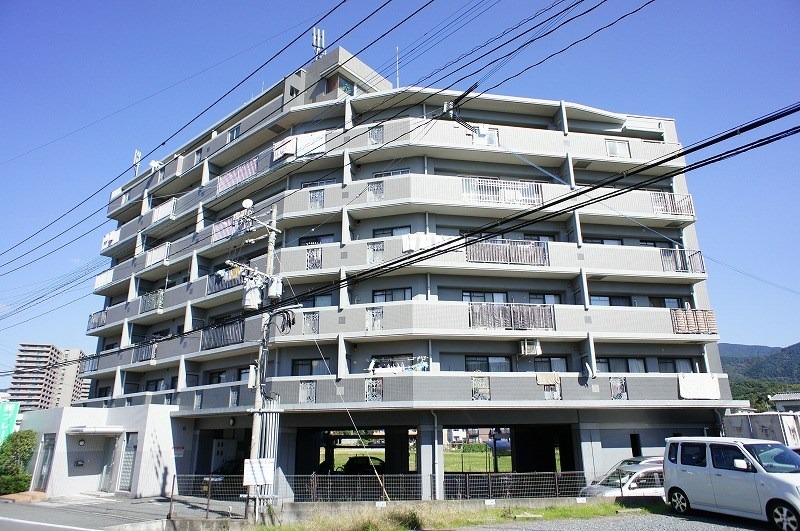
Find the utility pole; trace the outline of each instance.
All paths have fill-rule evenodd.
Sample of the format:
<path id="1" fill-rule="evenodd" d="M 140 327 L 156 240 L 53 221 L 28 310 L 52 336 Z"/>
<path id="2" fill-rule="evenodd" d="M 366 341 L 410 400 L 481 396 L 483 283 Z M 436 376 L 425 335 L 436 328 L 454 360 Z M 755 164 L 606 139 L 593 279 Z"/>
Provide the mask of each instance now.
<path id="1" fill-rule="evenodd" d="M 279 420 L 279 397 L 266 397 L 265 385 L 271 328 L 276 317 L 283 318 L 281 330 L 286 332 L 294 321 L 294 314 L 292 310 L 301 305 L 295 305 L 264 313 L 262 334 L 254 370 L 255 390 L 250 451 L 251 462 L 265 458 L 272 458 L 274 463 L 277 459 Z M 225 262 L 231 265 L 242 267 L 247 273 L 257 279 L 262 288 L 270 289 L 270 297 L 281 297 L 279 286 L 269 287 L 281 280 L 273 275 L 276 234 L 280 232 L 276 226 L 277 210 L 274 203 L 271 208 L 271 217 L 269 225 L 265 224 L 250 214 L 253 203 L 247 198 L 242 204 L 246 212 L 245 217 L 268 231 L 267 259 L 263 273 L 249 266 L 231 261 Z M 254 502 L 253 521 L 257 524 L 261 506 L 261 500 L 266 497 L 268 506 L 271 502 L 272 485 L 267 485 L 268 490 L 265 494 L 263 485 L 255 485 L 250 487 L 248 495 Z M 244 243 L 254 243 L 263 237 L 249 239 Z M 258 230 L 259 227 L 253 227 L 248 230 Z"/>

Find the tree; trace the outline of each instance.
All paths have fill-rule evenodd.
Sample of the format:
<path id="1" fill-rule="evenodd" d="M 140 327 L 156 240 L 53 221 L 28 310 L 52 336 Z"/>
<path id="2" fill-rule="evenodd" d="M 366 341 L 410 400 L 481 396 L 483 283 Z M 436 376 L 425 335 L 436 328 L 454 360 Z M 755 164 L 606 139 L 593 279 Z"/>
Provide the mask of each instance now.
<path id="1" fill-rule="evenodd" d="M 26 469 L 35 449 L 37 434 L 32 430 L 24 430 L 11 434 L 0 447 L 0 493 L 9 494 L 27 490 L 31 480 L 31 475 L 26 473 Z"/>

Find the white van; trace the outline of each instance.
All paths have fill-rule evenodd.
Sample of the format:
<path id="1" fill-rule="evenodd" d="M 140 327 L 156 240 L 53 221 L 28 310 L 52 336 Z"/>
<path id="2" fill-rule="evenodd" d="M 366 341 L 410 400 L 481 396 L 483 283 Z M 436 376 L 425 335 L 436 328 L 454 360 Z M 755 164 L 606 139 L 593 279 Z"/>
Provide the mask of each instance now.
<path id="1" fill-rule="evenodd" d="M 800 531 L 800 456 L 779 442 L 766 440 L 724 437 L 667 437 L 663 467 L 664 473 L 664 488 L 668 502 L 676 513 L 682 514 L 693 508 L 768 521 L 783 531 Z"/>

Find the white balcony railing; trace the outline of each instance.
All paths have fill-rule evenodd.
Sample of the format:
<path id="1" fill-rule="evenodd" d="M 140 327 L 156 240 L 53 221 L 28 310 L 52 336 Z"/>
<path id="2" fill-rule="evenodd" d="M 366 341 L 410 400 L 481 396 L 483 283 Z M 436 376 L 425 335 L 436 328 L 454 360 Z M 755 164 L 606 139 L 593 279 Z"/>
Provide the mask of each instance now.
<path id="1" fill-rule="evenodd" d="M 167 242 L 159 246 L 149 250 L 146 252 L 145 263 L 145 267 L 148 267 L 157 263 L 162 262 L 166 262 L 167 257 L 169 253 L 170 243 L 171 242 Z"/>
<path id="2" fill-rule="evenodd" d="M 103 238 L 101 245 L 101 251 L 102 251 L 115 244 L 119 241 L 121 232 L 120 229 L 116 229 L 107 233 Z"/>
<path id="3" fill-rule="evenodd" d="M 654 211 L 661 214 L 680 215 L 695 216 L 693 204 L 691 195 L 685 194 L 676 194 L 664 192 L 650 192 L 651 199 Z"/>
<path id="4" fill-rule="evenodd" d="M 237 233 L 248 230 L 253 225 L 250 220 L 248 211 L 241 211 L 228 218 L 215 222 L 212 227 L 212 234 L 211 239 L 212 243 L 225 239 Z"/>
<path id="5" fill-rule="evenodd" d="M 520 181 L 512 181 L 486 178 L 470 177 L 462 177 L 463 200 L 475 202 L 490 203 L 532 205 L 541 205 L 543 201 L 541 185 L 537 183 Z"/>
<path id="6" fill-rule="evenodd" d="M 168 201 L 152 209 L 152 218 L 151 223 L 154 223 L 163 219 L 167 218 L 173 215 L 175 211 L 175 206 L 177 202 L 177 198 L 173 198 Z"/>
<path id="7" fill-rule="evenodd" d="M 94 289 L 96 290 L 101 287 L 110 284 L 113 280 L 113 269 L 109 269 L 98 275 L 96 277 L 94 285 Z"/>

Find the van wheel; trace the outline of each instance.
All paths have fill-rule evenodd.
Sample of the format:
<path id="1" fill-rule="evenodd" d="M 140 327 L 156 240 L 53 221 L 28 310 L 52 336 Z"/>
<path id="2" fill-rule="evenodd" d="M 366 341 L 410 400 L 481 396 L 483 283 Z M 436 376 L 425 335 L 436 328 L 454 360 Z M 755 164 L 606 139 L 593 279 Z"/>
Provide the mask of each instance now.
<path id="1" fill-rule="evenodd" d="M 797 512 L 792 506 L 782 502 L 777 502 L 770 507 L 769 514 L 770 520 L 774 527 L 782 531 L 798 531 L 800 528 L 800 520 Z"/>
<path id="2" fill-rule="evenodd" d="M 690 505 L 688 499 L 685 494 L 682 490 L 676 488 L 670 491 L 669 499 L 669 503 L 673 511 L 679 514 L 684 514 L 688 512 L 690 508 Z"/>

